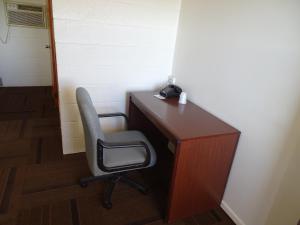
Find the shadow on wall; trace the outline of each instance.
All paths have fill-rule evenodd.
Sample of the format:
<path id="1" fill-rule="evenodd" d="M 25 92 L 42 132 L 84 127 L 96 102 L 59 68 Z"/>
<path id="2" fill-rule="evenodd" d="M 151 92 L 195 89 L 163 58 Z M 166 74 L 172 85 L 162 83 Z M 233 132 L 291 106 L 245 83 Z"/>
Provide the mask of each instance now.
<path id="1" fill-rule="evenodd" d="M 9 30 L 8 26 L 6 22 L 6 16 L 4 0 L 0 0 L 0 40 L 2 44 L 5 44 L 7 41 Z"/>
<path id="2" fill-rule="evenodd" d="M 298 107 L 298 112 L 293 122 L 285 143 L 282 147 L 282 151 L 275 168 L 273 176 L 269 187 L 273 188 L 277 188 L 274 195 L 274 201 L 270 203 L 271 207 L 268 217 L 266 221 L 266 225 L 280 225 L 284 224 L 289 225 L 295 225 L 300 223 L 300 185 L 299 172 L 300 152 L 299 148 L 300 144 L 300 103 Z M 272 191 L 271 189 L 266 191 Z"/>

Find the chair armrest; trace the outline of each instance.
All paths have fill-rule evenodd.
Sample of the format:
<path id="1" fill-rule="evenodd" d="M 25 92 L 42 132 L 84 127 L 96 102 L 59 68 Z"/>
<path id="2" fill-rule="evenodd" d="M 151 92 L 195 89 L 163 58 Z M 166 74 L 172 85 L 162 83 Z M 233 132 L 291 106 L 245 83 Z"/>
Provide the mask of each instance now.
<path id="1" fill-rule="evenodd" d="M 112 113 L 98 114 L 99 119 L 100 118 L 111 117 L 120 117 L 118 116 L 124 117 L 127 123 L 128 123 L 128 116 L 126 114 L 118 112 L 119 113 Z"/>
<path id="2" fill-rule="evenodd" d="M 149 147 L 146 143 L 142 141 L 126 142 L 104 142 L 103 140 L 99 139 L 97 141 L 97 162 L 100 169 L 105 172 L 119 172 L 119 171 L 135 169 L 139 168 L 146 167 L 150 164 L 151 158 L 151 153 Z M 103 156 L 103 149 L 109 149 L 128 148 L 134 148 L 137 147 L 142 147 L 145 149 L 146 153 L 146 158 L 144 162 L 142 163 L 128 164 L 128 165 L 112 167 L 108 167 L 104 165 Z"/>

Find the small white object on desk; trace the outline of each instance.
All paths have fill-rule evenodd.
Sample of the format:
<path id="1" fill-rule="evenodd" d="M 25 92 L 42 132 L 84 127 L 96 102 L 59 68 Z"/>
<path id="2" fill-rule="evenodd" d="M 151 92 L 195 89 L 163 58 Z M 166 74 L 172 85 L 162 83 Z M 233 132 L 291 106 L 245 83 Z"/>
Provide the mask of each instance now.
<path id="1" fill-rule="evenodd" d="M 153 96 L 161 100 L 165 100 L 166 98 L 160 95 L 160 94 L 156 94 Z"/>
<path id="2" fill-rule="evenodd" d="M 187 102 L 187 94 L 185 92 L 181 92 L 179 100 L 179 104 L 186 104 Z"/>

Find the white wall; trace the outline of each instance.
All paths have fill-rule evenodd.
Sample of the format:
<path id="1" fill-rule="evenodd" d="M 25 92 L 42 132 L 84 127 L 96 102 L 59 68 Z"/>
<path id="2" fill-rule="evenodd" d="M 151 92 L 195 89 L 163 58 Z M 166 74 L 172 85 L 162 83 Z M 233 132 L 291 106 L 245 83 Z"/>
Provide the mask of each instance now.
<path id="1" fill-rule="evenodd" d="M 182 86 L 191 100 L 241 130 L 242 134 L 224 197 L 223 207 L 228 211 L 238 224 L 257 225 L 265 224 L 272 204 L 277 193 L 283 172 L 288 163 L 287 159 L 297 146 L 289 144 L 297 138 L 289 139 L 293 123 L 300 104 L 300 40 L 300 1 L 296 0 L 275 1 L 261 0 L 248 1 L 228 0 L 183 0 L 178 32 L 173 74 L 177 77 L 178 84 Z"/>
<path id="2" fill-rule="evenodd" d="M 98 0 L 79 0 L 70 2 L 66 0 L 53 0 L 55 35 L 57 55 L 61 121 L 63 141 L 63 150 L 65 154 L 84 151 L 83 136 L 77 105 L 75 99 L 75 89 L 79 86 L 86 87 L 90 93 L 98 112 L 112 112 L 125 110 L 126 92 L 133 90 L 153 89 L 165 82 L 171 71 L 180 5 L 180 0 Z M 107 130 L 117 129 L 120 125 L 117 121 L 110 122 L 106 121 L 104 125 Z"/>
<path id="3" fill-rule="evenodd" d="M 300 182 L 299 171 L 300 153 L 299 149 L 300 143 L 300 107 L 299 109 L 298 118 L 295 119 L 294 124 L 294 128 L 291 130 L 287 145 L 290 146 L 288 149 L 293 149 L 287 158 L 286 169 L 284 173 L 283 179 L 281 180 L 279 188 L 277 193 L 267 220 L 267 225 L 276 225 L 289 224 L 296 225 L 300 220 Z"/>
<path id="4" fill-rule="evenodd" d="M 51 71 L 50 54 L 49 49 L 45 49 L 45 45 L 49 43 L 49 35 L 47 29 L 40 29 L 16 27 L 10 27 L 7 43 L 3 44 L 0 40 L 0 77 L 2 77 L 4 86 L 40 86 L 51 85 Z M 27 3 L 28 2 L 32 3 L 45 4 L 45 0 L 22 0 L 21 2 Z"/>

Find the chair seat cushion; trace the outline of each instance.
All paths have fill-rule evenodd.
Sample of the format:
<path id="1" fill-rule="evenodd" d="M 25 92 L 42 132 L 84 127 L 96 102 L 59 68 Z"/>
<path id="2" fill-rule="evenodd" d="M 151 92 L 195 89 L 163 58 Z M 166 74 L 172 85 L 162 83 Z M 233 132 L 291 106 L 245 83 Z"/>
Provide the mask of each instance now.
<path id="1" fill-rule="evenodd" d="M 144 148 L 140 147 L 136 147 L 132 148 L 124 148 L 108 149 L 104 149 L 104 165 L 108 167 L 122 166 L 132 164 L 139 163 L 143 163 L 146 158 L 146 152 Z M 149 167 L 153 166 L 156 161 L 156 154 L 154 149 L 151 144 L 147 139 L 141 132 L 137 131 L 123 131 L 109 134 L 105 134 L 105 141 L 110 142 L 122 142 L 141 141 L 145 142 L 149 147 L 151 154 L 151 159 Z"/>

